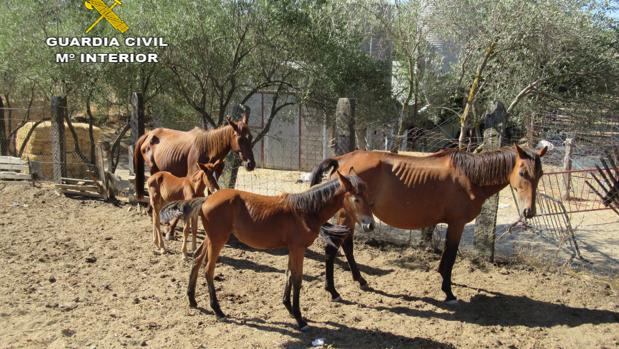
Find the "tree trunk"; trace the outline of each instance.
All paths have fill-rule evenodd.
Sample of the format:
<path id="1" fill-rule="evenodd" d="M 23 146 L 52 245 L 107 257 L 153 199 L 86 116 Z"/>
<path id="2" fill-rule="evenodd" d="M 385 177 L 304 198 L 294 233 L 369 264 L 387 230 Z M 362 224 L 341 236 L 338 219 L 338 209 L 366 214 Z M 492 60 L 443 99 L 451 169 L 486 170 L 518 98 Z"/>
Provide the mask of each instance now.
<path id="1" fill-rule="evenodd" d="M 474 244 L 478 254 L 484 259 L 490 261 L 494 261 L 495 232 L 497 215 L 499 198 L 499 194 L 497 193 L 486 200 L 483 204 L 479 215 L 476 219 L 474 231 Z M 507 114 L 503 103 L 496 101 L 484 116 L 484 122 L 485 128 L 483 133 L 484 141 L 483 147 L 484 151 L 490 151 L 498 149 L 501 145 L 507 119 Z"/>
<path id="2" fill-rule="evenodd" d="M 464 145 L 464 141 L 468 120 L 468 116 L 471 110 L 474 101 L 477 94 L 482 75 L 486 65 L 494 53 L 496 45 L 496 41 L 492 41 L 486 50 L 482 61 L 478 67 L 472 84 L 471 85 L 466 101 L 465 109 L 464 110 L 460 117 L 460 134 L 458 142 L 458 148 L 462 150 Z"/>
<path id="3" fill-rule="evenodd" d="M 5 143 L 6 141 L 6 150 L 7 154 L 9 154 L 11 150 L 12 138 L 10 134 L 13 126 L 12 118 L 13 114 L 13 110 L 10 108 L 12 107 L 10 101 L 9 95 L 8 93 L 4 95 L 6 104 L 7 109 L 8 107 L 6 130 Z"/>

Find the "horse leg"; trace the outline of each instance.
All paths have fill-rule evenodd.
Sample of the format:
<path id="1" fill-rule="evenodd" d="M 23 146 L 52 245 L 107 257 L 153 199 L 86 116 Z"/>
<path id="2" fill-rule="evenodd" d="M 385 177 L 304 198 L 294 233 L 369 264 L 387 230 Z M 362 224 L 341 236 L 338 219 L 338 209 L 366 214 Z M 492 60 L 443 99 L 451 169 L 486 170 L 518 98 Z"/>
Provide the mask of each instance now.
<path id="1" fill-rule="evenodd" d="M 354 258 L 353 251 L 353 235 L 352 233 L 343 241 L 342 246 L 344 252 L 352 274 L 355 281 L 359 282 L 361 288 L 363 289 L 367 287 L 367 281 L 363 277 L 360 272 L 357 264 Z"/>
<path id="2" fill-rule="evenodd" d="M 337 254 L 338 248 L 329 244 L 325 244 L 325 258 L 326 278 L 326 282 L 325 289 L 329 292 L 331 296 L 333 301 L 337 301 L 341 300 L 341 296 L 336 290 L 334 284 L 334 261 Z"/>
<path id="3" fill-rule="evenodd" d="M 453 265 L 454 264 L 461 236 L 464 226 L 465 225 L 461 223 L 456 224 L 448 224 L 445 246 L 438 269 L 438 271 L 443 278 L 441 290 L 447 295 L 445 301 L 448 303 L 456 303 L 457 299 L 453 294 L 451 290 L 451 277 Z"/>
<path id="4" fill-rule="evenodd" d="M 195 217 L 191 220 L 192 238 L 192 252 L 196 250 L 197 237 L 198 223 L 197 217 Z"/>
<path id="5" fill-rule="evenodd" d="M 153 228 L 154 242 L 160 253 L 165 253 L 165 248 L 161 231 L 159 212 L 158 207 L 153 207 L 154 209 L 152 214 L 153 224 Z"/>
<path id="6" fill-rule="evenodd" d="M 291 273 L 292 289 L 293 296 L 292 307 L 292 314 L 297 322 L 300 330 L 304 331 L 308 328 L 308 324 L 303 318 L 300 309 L 300 291 L 302 282 L 303 270 L 304 248 L 297 248 L 289 248 L 289 268 Z"/>
<path id="7" fill-rule="evenodd" d="M 214 285 L 214 271 L 218 256 L 220 252 L 223 247 L 225 242 L 214 242 L 209 240 L 207 247 L 208 252 L 206 253 L 208 254 L 205 277 L 207 281 L 210 300 L 210 304 L 212 309 L 215 313 L 218 318 L 224 318 L 225 314 L 221 311 L 219 303 L 216 296 L 216 291 Z"/>
<path id="8" fill-rule="evenodd" d="M 284 305 L 288 311 L 291 315 L 293 314 L 291 300 L 290 295 L 291 297 L 292 282 L 291 273 L 289 268 L 288 268 L 285 274 L 285 284 L 283 297 L 282 301 Z"/>
<path id="9" fill-rule="evenodd" d="M 191 226 L 190 222 L 194 219 L 192 218 L 186 220 L 183 229 L 183 234 L 182 251 L 183 257 L 187 255 L 187 243 L 191 227 Z"/>
<path id="10" fill-rule="evenodd" d="M 207 244 L 208 246 L 208 239 L 205 238 L 200 247 L 200 253 L 195 259 L 190 273 L 188 286 L 187 293 L 188 298 L 190 307 L 194 308 L 198 306 L 195 298 L 195 292 L 198 276 L 199 270 L 202 265 L 207 257 L 208 253 Z"/>
<path id="11" fill-rule="evenodd" d="M 177 225 L 180 218 L 178 217 L 172 220 L 169 225 L 168 230 L 166 234 L 166 240 L 171 241 L 171 240 L 175 240 L 175 231 L 176 225 Z"/>

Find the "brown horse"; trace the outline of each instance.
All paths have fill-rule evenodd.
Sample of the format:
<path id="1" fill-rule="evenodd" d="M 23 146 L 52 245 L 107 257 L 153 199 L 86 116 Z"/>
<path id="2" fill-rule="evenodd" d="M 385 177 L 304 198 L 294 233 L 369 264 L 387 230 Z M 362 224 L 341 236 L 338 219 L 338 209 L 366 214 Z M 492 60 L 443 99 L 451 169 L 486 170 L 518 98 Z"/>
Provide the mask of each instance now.
<path id="1" fill-rule="evenodd" d="M 218 160 L 223 161 L 230 150 L 238 154 L 242 161 L 246 162 L 246 169 L 251 172 L 255 167 L 255 163 L 252 148 L 252 137 L 248 124 L 248 113 L 243 113 L 242 119 L 236 123 L 227 116 L 227 125 L 214 130 L 203 130 L 196 128 L 186 132 L 162 128 L 158 128 L 146 133 L 139 138 L 135 145 L 133 161 L 136 176 L 135 180 L 136 194 L 140 200 L 144 195 L 144 162 L 149 166 L 151 175 L 161 171 L 167 171 L 178 177 L 184 177 L 198 171 L 197 163 L 214 163 Z M 220 177 L 221 172 L 215 175 Z"/>
<path id="2" fill-rule="evenodd" d="M 402 229 L 413 229 L 427 227 L 440 223 L 448 224 L 445 246 L 438 269 L 443 279 L 442 290 L 446 295 L 446 301 L 451 303 L 457 301 L 451 290 L 451 273 L 464 226 L 478 215 L 485 200 L 510 184 L 515 189 L 524 217 L 532 217 L 535 213 L 536 188 L 542 172 L 540 157 L 545 154 L 546 148 L 534 153 L 515 146 L 487 153 L 475 154 L 454 150 L 446 150 L 424 157 L 405 156 L 382 152 L 357 151 L 324 160 L 313 172 L 311 180 L 312 185 L 319 183 L 324 173 L 330 169 L 346 170 L 354 166 L 358 174 L 368 185 L 368 196 L 374 215 L 387 224 Z M 334 299 L 340 298 L 333 283 L 333 264 L 338 248 L 327 244 L 326 249 L 326 289 Z M 341 243 L 354 278 L 364 288 L 367 284 L 360 273 L 354 259 L 352 234 Z M 338 214 L 338 222 L 353 229 L 354 225 L 345 211 Z"/>
<path id="3" fill-rule="evenodd" d="M 191 307 L 196 307 L 195 290 L 199 268 L 207 258 L 206 275 L 211 306 L 217 317 L 224 317 L 217 300 L 213 279 L 216 261 L 222 248 L 232 234 L 245 244 L 258 249 L 288 248 L 289 256 L 283 300 L 283 304 L 294 317 L 302 331 L 308 326 L 302 317 L 299 305 L 299 294 L 302 280 L 304 252 L 314 241 L 318 235 L 320 227 L 341 208 L 367 231 L 373 230 L 374 220 L 367 202 L 365 183 L 356 176 L 344 176 L 337 172 L 337 179 L 298 194 L 285 194 L 277 196 L 266 196 L 230 189 L 223 189 L 204 199 L 198 199 L 198 204 L 203 201 L 203 205 L 196 205 L 194 200 L 185 203 L 190 208 L 172 208 L 171 212 L 162 209 L 161 216 L 169 220 L 171 215 L 183 213 L 187 216 L 200 215 L 207 236 L 197 251 L 198 255 L 191 271 L 187 294 Z M 293 292 L 293 301 L 291 306 L 290 296 L 291 288 Z"/>
<path id="4" fill-rule="evenodd" d="M 214 174 L 223 164 L 222 160 L 218 160 L 215 164 L 206 164 L 196 163 L 201 170 L 194 173 L 193 175 L 185 177 L 178 177 L 167 171 L 160 171 L 148 178 L 147 184 L 149 195 L 150 203 L 153 210 L 152 218 L 153 224 L 153 241 L 155 245 L 159 249 L 161 253 L 165 252 L 163 237 L 160 228 L 159 210 L 168 202 L 180 200 L 188 200 L 203 196 L 206 189 L 211 193 L 215 192 L 220 188 Z M 192 251 L 196 249 L 197 224 L 197 220 L 185 221 L 185 225 L 183 231 L 183 237 L 182 251 L 184 256 L 187 251 L 186 246 L 190 227 L 192 231 Z"/>

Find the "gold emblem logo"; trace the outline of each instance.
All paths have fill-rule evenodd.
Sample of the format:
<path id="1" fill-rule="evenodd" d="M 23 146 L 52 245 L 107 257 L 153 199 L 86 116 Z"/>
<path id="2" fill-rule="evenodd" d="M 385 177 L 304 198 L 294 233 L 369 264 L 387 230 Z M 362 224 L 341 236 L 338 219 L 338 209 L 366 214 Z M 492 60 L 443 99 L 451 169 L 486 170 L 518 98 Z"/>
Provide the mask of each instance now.
<path id="1" fill-rule="evenodd" d="M 114 3 L 108 7 L 106 3 L 102 0 L 87 0 L 84 4 L 88 10 L 96 10 L 101 16 L 87 29 L 86 28 L 86 33 L 89 33 L 100 21 L 104 19 L 111 24 L 114 28 L 122 33 L 126 32 L 128 29 L 128 25 L 112 10 L 118 5 L 122 5 L 122 2 L 119 0 L 114 0 Z"/>

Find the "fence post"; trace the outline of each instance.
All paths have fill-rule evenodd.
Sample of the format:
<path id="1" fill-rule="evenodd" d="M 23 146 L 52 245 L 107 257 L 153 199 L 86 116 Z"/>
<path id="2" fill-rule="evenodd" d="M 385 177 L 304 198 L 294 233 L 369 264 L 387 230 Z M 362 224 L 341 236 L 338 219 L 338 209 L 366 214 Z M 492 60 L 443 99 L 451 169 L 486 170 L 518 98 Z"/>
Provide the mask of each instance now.
<path id="1" fill-rule="evenodd" d="M 144 134 L 145 130 L 144 125 L 144 103 L 143 96 L 141 92 L 133 92 L 131 98 L 131 119 L 130 123 L 131 127 L 131 144 L 135 144 L 140 136 Z"/>
<path id="2" fill-rule="evenodd" d="M 7 141 L 7 134 L 5 124 L 4 106 L 2 97 L 0 97 L 0 155 L 7 155 L 8 151 L 8 147 L 9 143 Z"/>
<path id="3" fill-rule="evenodd" d="M 339 98 L 337 103 L 336 110 L 335 130 L 334 135 L 335 140 L 334 147 L 334 151 L 337 156 L 351 151 L 355 149 L 355 103 L 355 99 L 347 98 Z"/>
<path id="4" fill-rule="evenodd" d="M 96 151 L 96 157 L 98 173 L 99 178 L 103 187 L 103 196 L 105 200 L 109 200 L 114 198 L 114 191 L 112 187 L 113 186 L 108 175 L 109 170 L 112 168 L 112 160 L 111 147 L 109 142 L 105 141 L 101 141 L 97 144 Z"/>
<path id="5" fill-rule="evenodd" d="M 322 158 L 325 159 L 329 157 L 329 146 L 328 125 L 328 118 L 326 113 L 324 113 L 322 123 Z"/>
<path id="6" fill-rule="evenodd" d="M 478 254 L 482 258 L 489 261 L 493 261 L 494 257 L 495 237 L 496 220 L 497 216 L 499 198 L 499 194 L 497 193 L 486 200 L 482 206 L 480 214 L 476 219 L 474 231 L 474 244 Z M 499 101 L 495 101 L 486 112 L 483 119 L 485 128 L 483 132 L 483 151 L 491 151 L 497 149 L 501 146 L 501 141 L 504 133 L 507 114 L 504 105 Z"/>
<path id="7" fill-rule="evenodd" d="M 55 182 L 61 183 L 62 177 L 66 177 L 66 163 L 65 140 L 64 114 L 66 111 L 66 97 L 54 96 L 51 101 L 51 110 L 52 142 L 53 176 Z"/>
<path id="8" fill-rule="evenodd" d="M 563 161 L 563 169 L 566 171 L 570 171 L 572 168 L 572 152 L 573 138 L 566 138 L 565 143 L 564 141 L 565 147 L 565 155 Z M 564 191 L 562 197 L 563 200 L 569 200 L 570 196 L 571 186 L 571 173 L 568 172 L 563 174 L 564 187 Z"/>

